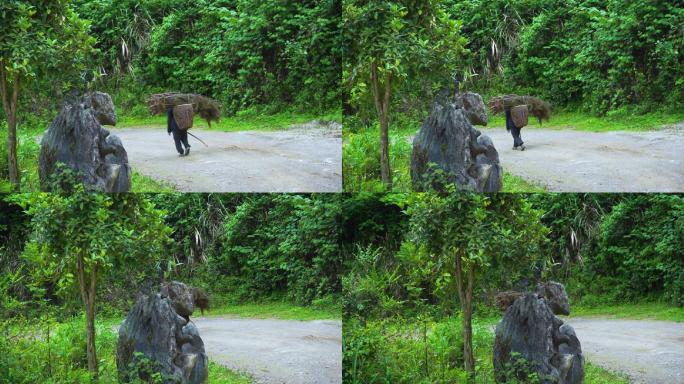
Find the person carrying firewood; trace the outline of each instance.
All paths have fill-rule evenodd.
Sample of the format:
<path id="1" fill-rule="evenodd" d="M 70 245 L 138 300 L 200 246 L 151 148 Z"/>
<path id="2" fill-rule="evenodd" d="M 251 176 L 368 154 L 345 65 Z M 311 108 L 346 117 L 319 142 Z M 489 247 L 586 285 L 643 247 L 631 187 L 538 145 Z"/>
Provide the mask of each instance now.
<path id="1" fill-rule="evenodd" d="M 549 103 L 533 96 L 504 95 L 491 98 L 489 102 L 489 106 L 494 115 L 504 111 L 506 120 L 506 129 L 510 132 L 513 137 L 514 143 L 513 150 L 517 150 L 524 151 L 526 148 L 521 136 L 521 129 L 528 124 L 528 113 L 537 118 L 540 124 L 544 120 L 549 121 L 551 113 L 551 107 Z"/>
<path id="2" fill-rule="evenodd" d="M 507 131 L 509 131 L 512 135 L 514 142 L 513 150 L 517 150 L 524 151 L 526 148 L 523 141 L 521 137 L 521 131 L 522 127 L 517 127 L 513 121 L 511 113 L 511 108 L 505 109 L 506 127 Z"/>
<path id="3" fill-rule="evenodd" d="M 169 135 L 173 134 L 173 137 L 177 151 L 181 157 L 189 155 L 190 151 L 190 146 L 188 142 L 188 132 L 179 128 L 174 117 L 173 108 L 169 107 L 167 110 L 167 131 Z"/>

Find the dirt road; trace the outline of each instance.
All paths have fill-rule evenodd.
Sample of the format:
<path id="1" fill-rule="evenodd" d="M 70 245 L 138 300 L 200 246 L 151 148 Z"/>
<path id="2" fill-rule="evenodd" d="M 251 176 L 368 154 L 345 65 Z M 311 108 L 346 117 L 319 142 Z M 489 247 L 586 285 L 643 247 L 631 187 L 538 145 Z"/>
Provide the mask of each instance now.
<path id="1" fill-rule="evenodd" d="M 571 318 L 563 320 L 573 326 L 581 343 L 583 353 L 593 363 L 615 372 L 620 372 L 628 375 L 632 383 L 644 383 L 675 384 L 684 383 L 684 324 L 671 322 L 640 320 L 626 320 L 587 318 Z"/>
<path id="2" fill-rule="evenodd" d="M 167 135 L 165 127 L 111 129 L 112 133 L 118 135 L 126 148 L 130 162 L 135 170 L 152 178 L 168 182 L 181 191 L 192 192 L 337 192 L 342 190 L 341 151 L 341 126 L 337 124 L 323 125 L 312 123 L 305 126 L 273 132 L 246 131 L 242 132 L 227 132 L 196 130 L 190 131 L 208 143 L 208 148 L 190 136 L 191 152 L 189 157 L 178 157 L 172 138 Z"/>
<path id="3" fill-rule="evenodd" d="M 342 380 L 341 322 L 332 320 L 300 321 L 261 319 L 215 318 L 195 318 L 194 321 L 205 344 L 205 348 L 211 360 L 216 361 L 233 370 L 244 372 L 252 376 L 257 384 L 341 384 Z"/>
<path id="4" fill-rule="evenodd" d="M 549 191 L 578 192 L 684 192 L 684 123 L 673 127 L 655 131 L 643 132 L 616 132 L 598 133 L 570 130 L 556 130 L 537 128 L 524 128 L 521 133 L 528 150 L 521 152 L 512 150 L 512 136 L 503 128 L 480 129 L 491 137 L 498 151 L 504 170 L 527 180 L 546 186 Z"/>

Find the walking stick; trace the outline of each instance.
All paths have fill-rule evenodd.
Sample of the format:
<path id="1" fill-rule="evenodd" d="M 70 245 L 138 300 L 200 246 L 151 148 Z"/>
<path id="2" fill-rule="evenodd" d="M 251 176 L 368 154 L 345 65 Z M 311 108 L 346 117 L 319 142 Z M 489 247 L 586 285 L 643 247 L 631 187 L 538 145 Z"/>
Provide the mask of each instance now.
<path id="1" fill-rule="evenodd" d="M 198 137 L 191 133 L 186 131 L 187 133 L 199 141 L 207 147 L 209 146 L 202 140 Z"/>

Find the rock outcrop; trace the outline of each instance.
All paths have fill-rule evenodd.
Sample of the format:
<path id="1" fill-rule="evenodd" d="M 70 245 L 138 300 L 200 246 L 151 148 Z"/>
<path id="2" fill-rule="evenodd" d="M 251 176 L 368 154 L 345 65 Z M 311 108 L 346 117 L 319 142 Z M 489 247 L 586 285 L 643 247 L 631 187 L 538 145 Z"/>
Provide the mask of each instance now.
<path id="1" fill-rule="evenodd" d="M 580 343 L 572 327 L 554 315 L 559 314 L 568 315 L 570 311 L 567 295 L 562 284 L 550 282 L 538 286 L 535 293 L 529 293 L 519 296 L 505 311 L 503 319 L 497 324 L 494 347 L 493 362 L 497 382 L 503 383 L 527 378 L 530 373 L 536 372 L 541 384 L 583 384 L 584 372 L 583 366 L 584 362 Z M 506 297 L 515 297 L 507 293 Z"/>
<path id="2" fill-rule="evenodd" d="M 192 290 L 183 283 L 170 282 L 163 284 L 160 293 L 149 295 L 142 295 L 127 316 L 120 328 L 117 346 L 117 366 L 120 382 L 124 383 L 134 381 L 136 376 L 146 381 L 153 372 L 160 372 L 164 383 L 193 384 L 206 383 L 208 376 L 208 359 L 204 349 L 204 344 L 195 325 L 189 318 L 194 309 Z"/>
<path id="3" fill-rule="evenodd" d="M 498 153 L 491 139 L 474 128 L 473 124 L 486 125 L 488 121 L 482 97 L 475 93 L 469 92 L 457 95 L 453 103 L 443 99 L 435 102 L 431 113 L 414 139 L 411 166 L 411 174 L 414 190 L 421 191 L 432 189 L 444 192 L 449 184 L 454 184 L 458 189 L 482 192 L 499 192 L 502 187 L 503 172 L 499 162 Z"/>
<path id="4" fill-rule="evenodd" d="M 59 115 L 53 122 L 42 139 L 39 158 L 39 173 L 42 189 L 48 191 L 56 189 L 68 190 L 72 187 L 68 183 L 83 183 L 87 190 L 102 192 L 128 192 L 131 187 L 131 168 L 128 162 L 127 154 L 119 138 L 102 127 L 102 125 L 116 125 L 116 115 L 113 102 L 108 93 L 94 92 L 81 97 L 72 96 L 65 102 Z M 65 171 L 72 171 L 74 180 L 67 180 L 64 176 Z"/>

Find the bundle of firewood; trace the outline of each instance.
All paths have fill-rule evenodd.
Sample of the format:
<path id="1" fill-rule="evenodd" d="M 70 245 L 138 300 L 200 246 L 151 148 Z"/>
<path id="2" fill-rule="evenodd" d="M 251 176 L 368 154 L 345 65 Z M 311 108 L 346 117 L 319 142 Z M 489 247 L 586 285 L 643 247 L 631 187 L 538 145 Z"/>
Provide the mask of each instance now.
<path id="1" fill-rule="evenodd" d="M 551 108 L 549 103 L 533 96 L 521 96 L 512 94 L 510 95 L 497 96 L 490 99 L 488 104 L 493 113 L 496 114 L 500 113 L 505 110 L 509 110 L 514 107 L 521 105 L 527 105 L 529 113 L 536 117 L 541 125 L 542 120 L 549 121 L 551 113 Z"/>
<path id="2" fill-rule="evenodd" d="M 187 130 L 193 127 L 193 121 L 194 109 L 192 104 L 181 104 L 173 107 L 173 115 L 179 129 L 182 130 Z"/>
<path id="3" fill-rule="evenodd" d="M 170 108 L 185 104 L 191 104 L 195 114 L 199 114 L 202 118 L 206 120 L 210 128 L 212 121 L 219 121 L 220 117 L 220 111 L 218 102 L 207 97 L 197 94 L 189 94 L 183 93 L 171 92 L 169 93 L 153 94 L 147 99 L 148 108 L 151 114 L 156 115 L 164 113 Z"/>

